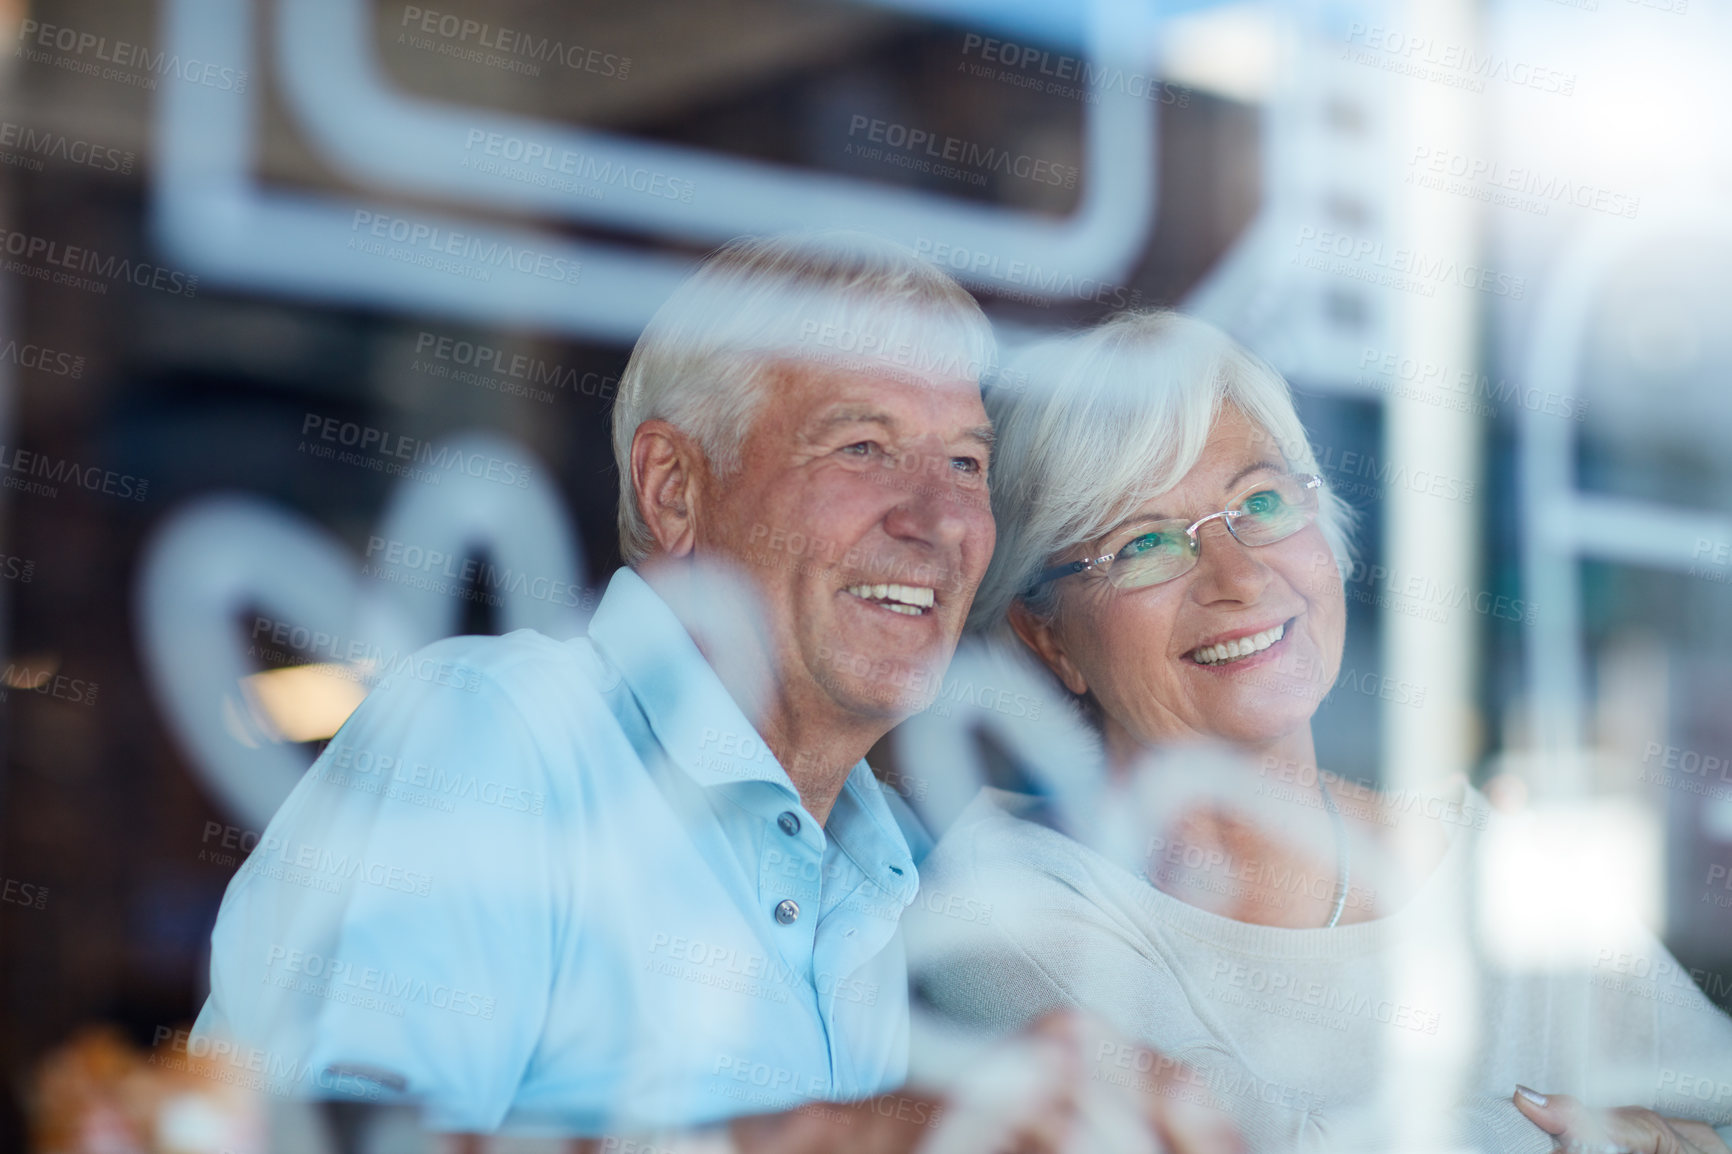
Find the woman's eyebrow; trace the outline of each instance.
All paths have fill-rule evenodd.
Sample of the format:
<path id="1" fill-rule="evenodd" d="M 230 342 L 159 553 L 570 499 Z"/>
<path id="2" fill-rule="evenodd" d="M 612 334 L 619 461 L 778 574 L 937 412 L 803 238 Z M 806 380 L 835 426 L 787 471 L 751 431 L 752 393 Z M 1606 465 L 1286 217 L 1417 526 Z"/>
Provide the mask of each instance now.
<path id="1" fill-rule="evenodd" d="M 1171 515 L 1157 510 L 1149 512 L 1132 514 L 1102 534 L 1097 540 L 1105 541 L 1134 526 L 1147 522 L 1170 520 L 1189 521 L 1188 517 Z M 1224 489 L 1231 494 L 1245 478 L 1261 470 L 1280 472 L 1285 465 L 1263 459 L 1246 466 L 1225 483 Z"/>
<path id="2" fill-rule="evenodd" d="M 1224 489 L 1231 494 L 1241 481 L 1250 475 L 1261 470 L 1267 470 L 1279 472 L 1284 466 L 1265 459 L 1246 466 L 1225 483 Z"/>
<path id="3" fill-rule="evenodd" d="M 1099 536 L 1097 540 L 1103 543 L 1134 527 L 1160 521 L 1172 521 L 1185 522 L 1186 518 L 1174 517 L 1158 512 L 1136 514 L 1123 520 Z"/>

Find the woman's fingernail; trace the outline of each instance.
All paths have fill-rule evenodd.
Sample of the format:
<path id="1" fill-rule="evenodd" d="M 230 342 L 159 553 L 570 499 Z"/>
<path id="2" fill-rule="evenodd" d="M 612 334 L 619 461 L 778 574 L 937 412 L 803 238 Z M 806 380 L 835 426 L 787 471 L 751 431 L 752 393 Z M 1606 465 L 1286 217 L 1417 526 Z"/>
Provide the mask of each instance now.
<path id="1" fill-rule="evenodd" d="M 1523 1085 L 1517 1084 L 1516 1089 L 1517 1093 L 1535 1105 L 1541 1107 L 1545 1107 L 1549 1100 L 1547 1095 L 1542 1094 Z"/>

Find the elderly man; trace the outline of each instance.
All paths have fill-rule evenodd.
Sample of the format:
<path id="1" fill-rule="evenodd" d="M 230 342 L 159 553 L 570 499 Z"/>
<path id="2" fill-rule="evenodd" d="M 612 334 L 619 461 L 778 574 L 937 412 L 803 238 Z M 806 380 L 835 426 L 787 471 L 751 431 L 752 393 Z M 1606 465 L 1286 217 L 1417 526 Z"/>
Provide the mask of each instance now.
<path id="1" fill-rule="evenodd" d="M 862 759 L 878 737 L 933 696 L 995 542 L 986 489 L 991 437 L 977 382 L 993 341 L 976 303 L 944 276 L 889 245 L 832 239 L 735 242 L 711 258 L 651 320 L 627 365 L 613 418 L 624 567 L 613 575 L 583 638 L 560 642 L 533 632 L 445 639 L 426 652 L 462 676 L 384 681 L 355 712 L 283 806 L 226 895 L 213 936 L 212 991 L 194 1035 L 228 1035 L 289 1091 L 420 1101 L 436 1127 L 483 1131 L 523 1120 L 587 1135 L 695 1126 L 756 1114 L 733 1131 L 748 1146 L 906 1149 L 942 1108 L 928 1100 L 865 1101 L 904 1080 L 910 1020 L 898 918 L 918 890 L 912 822 Z M 774 1115 L 816 1099 L 857 1103 L 819 1116 Z M 1060 1128 L 1069 1100 L 1029 1126 Z"/>

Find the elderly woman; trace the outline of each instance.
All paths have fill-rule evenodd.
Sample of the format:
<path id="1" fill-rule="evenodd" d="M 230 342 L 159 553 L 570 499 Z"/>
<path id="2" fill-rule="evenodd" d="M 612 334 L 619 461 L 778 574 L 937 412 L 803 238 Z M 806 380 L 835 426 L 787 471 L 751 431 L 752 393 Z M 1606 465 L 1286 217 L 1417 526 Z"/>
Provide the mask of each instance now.
<path id="1" fill-rule="evenodd" d="M 1470 915 L 1482 846 L 1505 819 L 1462 779 L 1422 796 L 1381 794 L 1317 770 L 1311 718 L 1340 670 L 1349 512 L 1323 480 L 1283 379 L 1209 326 L 1167 312 L 1120 316 L 1089 332 L 1035 348 L 1011 368 L 1030 388 L 988 400 L 998 438 L 993 462 L 997 549 L 975 604 L 973 625 L 1022 643 L 1076 703 L 1098 740 L 1102 768 L 1118 799 L 1088 827 L 1051 828 L 1031 799 L 989 790 L 957 820 L 922 869 L 925 887 L 952 899 L 920 903 L 909 929 L 920 995 L 943 1016 L 1008 1030 L 1054 1007 L 1085 1007 L 1184 1066 L 1191 1082 L 1230 1108 L 1252 1149 L 1379 1148 L 1432 1139 L 1484 1149 L 1548 1151 L 1557 1140 L 1584 1150 L 1726 1150 L 1710 1126 L 1634 1107 L 1602 1114 L 1579 1105 L 1633 1102 L 1722 1124 L 1732 1119 L 1732 1028 L 1654 938 L 1637 929 L 1598 956 L 1631 965 L 1558 958 L 1545 969 L 1512 969 L 1479 934 Z M 1096 1077 L 1134 1080 L 1145 1064 L 1102 1053 Z M 945 917 L 963 893 L 990 917 Z M 1404 1131 L 1428 1106 L 1444 1134 Z M 1518 1082 L 1573 1095 L 1517 1091 Z"/>

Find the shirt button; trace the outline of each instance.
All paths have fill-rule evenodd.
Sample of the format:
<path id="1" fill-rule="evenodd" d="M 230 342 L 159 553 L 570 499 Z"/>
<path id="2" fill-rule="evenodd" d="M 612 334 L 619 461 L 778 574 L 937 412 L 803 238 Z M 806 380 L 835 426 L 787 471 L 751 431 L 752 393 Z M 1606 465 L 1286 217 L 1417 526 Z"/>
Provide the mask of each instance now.
<path id="1" fill-rule="evenodd" d="M 783 811 L 777 819 L 777 823 L 782 832 L 789 836 L 795 836 L 802 826 L 798 815 L 791 811 Z"/>
<path id="2" fill-rule="evenodd" d="M 775 916 L 777 921 L 783 925 L 793 924 L 799 916 L 799 907 L 796 902 L 790 899 L 784 899 L 775 906 Z"/>

